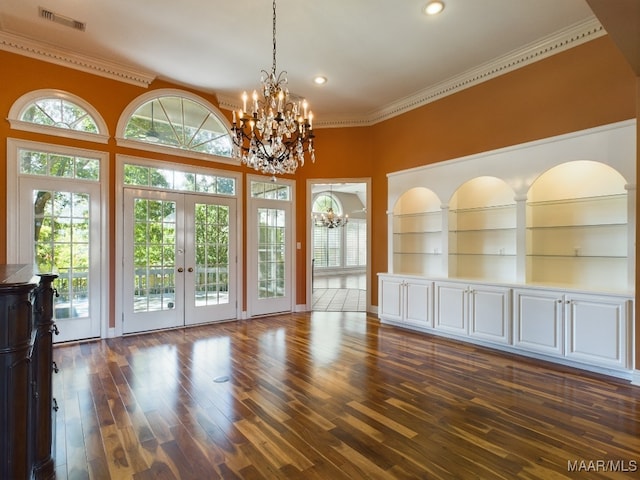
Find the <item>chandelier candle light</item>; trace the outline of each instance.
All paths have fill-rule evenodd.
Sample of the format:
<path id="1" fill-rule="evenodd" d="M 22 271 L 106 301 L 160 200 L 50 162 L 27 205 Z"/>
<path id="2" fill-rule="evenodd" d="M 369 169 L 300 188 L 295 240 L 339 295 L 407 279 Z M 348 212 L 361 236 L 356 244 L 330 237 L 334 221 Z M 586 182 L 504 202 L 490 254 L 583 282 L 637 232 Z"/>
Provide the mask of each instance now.
<path id="1" fill-rule="evenodd" d="M 306 100 L 291 102 L 287 85 L 286 71 L 283 71 L 276 75 L 276 0 L 273 4 L 273 60 L 271 72 L 262 71 L 261 84 L 262 99 L 254 89 L 248 111 L 247 106 L 249 99 L 245 91 L 242 96 L 242 109 L 236 114 L 233 110 L 233 124 L 232 128 L 234 145 L 233 156 L 248 166 L 263 173 L 272 175 L 275 182 L 275 174 L 293 174 L 299 166 L 304 166 L 305 153 L 309 154 L 311 161 L 315 162 L 313 142 L 314 136 L 312 123 L 313 115 L 309 109 Z"/>

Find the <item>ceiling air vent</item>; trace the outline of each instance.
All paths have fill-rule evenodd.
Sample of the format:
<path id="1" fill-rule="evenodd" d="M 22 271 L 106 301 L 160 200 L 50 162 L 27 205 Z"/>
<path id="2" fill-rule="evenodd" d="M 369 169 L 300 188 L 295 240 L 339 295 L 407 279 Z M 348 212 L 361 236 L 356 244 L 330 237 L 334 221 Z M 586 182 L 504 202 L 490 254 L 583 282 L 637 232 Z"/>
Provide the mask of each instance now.
<path id="1" fill-rule="evenodd" d="M 42 7 L 39 7 L 39 16 L 44 19 L 78 30 L 85 31 L 86 23 L 58 14 L 50 10 L 46 9 Z"/>

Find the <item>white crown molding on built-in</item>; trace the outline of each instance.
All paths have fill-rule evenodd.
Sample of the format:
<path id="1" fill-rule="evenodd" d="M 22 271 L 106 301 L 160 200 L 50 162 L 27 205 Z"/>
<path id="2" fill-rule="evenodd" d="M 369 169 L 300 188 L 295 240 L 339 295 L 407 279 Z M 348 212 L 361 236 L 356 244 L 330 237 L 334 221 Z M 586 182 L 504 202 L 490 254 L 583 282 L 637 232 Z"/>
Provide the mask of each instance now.
<path id="1" fill-rule="evenodd" d="M 313 124 L 318 128 L 328 128 L 370 126 L 402 114 L 470 87 L 525 66 L 605 35 L 606 31 L 594 16 L 542 39 L 447 80 L 399 100 L 360 118 L 353 118 L 317 120 Z M 32 41 L 18 36 L 0 32 L 0 49 L 11 51 L 24 55 L 126 82 L 147 87 L 155 79 L 153 75 L 135 71 L 117 64 L 96 60 Z M 217 98 L 221 109 L 236 110 L 240 108 L 239 97 L 218 94 Z"/>
<path id="2" fill-rule="evenodd" d="M 3 50 L 70 68 L 112 79 L 147 88 L 156 77 L 155 75 L 145 72 L 138 71 L 120 64 L 82 55 L 28 39 L 24 37 L 0 31 L 0 50 Z"/>

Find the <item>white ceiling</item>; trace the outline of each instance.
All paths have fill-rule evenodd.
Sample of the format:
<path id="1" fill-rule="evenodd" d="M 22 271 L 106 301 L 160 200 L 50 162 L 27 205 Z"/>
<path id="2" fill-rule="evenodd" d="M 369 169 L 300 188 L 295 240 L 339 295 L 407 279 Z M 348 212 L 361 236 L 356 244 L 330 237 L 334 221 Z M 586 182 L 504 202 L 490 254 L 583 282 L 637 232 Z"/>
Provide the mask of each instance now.
<path id="1" fill-rule="evenodd" d="M 446 8 L 438 17 L 428 17 L 420 12 L 427 0 L 279 0 L 277 6 L 277 70 L 287 70 L 290 91 L 309 100 L 318 126 L 327 125 L 370 123 L 391 113 L 414 106 L 431 96 L 484 79 L 488 72 L 501 73 L 545 54 L 585 36 L 582 32 L 603 31 L 585 0 L 445 0 Z M 51 58 L 73 53 L 83 60 L 77 63 L 85 66 L 87 58 L 105 62 L 112 66 L 217 94 L 222 107 L 232 107 L 243 90 L 250 91 L 258 87 L 261 69 L 270 70 L 272 59 L 272 1 L 266 0 L 0 0 L 0 48 L 13 49 L 24 40 L 35 41 L 55 51 Z M 39 17 L 39 6 L 65 17 L 87 23 L 84 32 Z M 329 82 L 321 88 L 312 84 L 312 78 L 319 74 L 326 76 Z"/>

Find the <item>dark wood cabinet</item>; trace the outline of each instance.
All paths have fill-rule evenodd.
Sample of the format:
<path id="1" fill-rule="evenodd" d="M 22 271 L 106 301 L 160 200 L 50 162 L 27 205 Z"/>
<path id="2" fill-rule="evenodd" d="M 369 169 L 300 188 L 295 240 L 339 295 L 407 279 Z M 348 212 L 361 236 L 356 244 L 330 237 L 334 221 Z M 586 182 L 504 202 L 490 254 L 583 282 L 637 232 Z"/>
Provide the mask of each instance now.
<path id="1" fill-rule="evenodd" d="M 53 349 L 52 335 L 56 329 L 53 316 L 54 279 L 58 276 L 49 273 L 43 274 L 36 273 L 33 267 L 24 265 L 0 265 L 0 478 L 10 480 L 54 478 L 55 474 L 52 452 L 54 401 L 52 397 Z"/>

